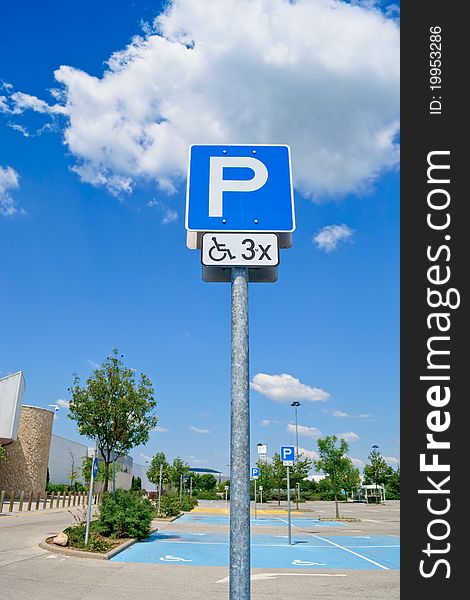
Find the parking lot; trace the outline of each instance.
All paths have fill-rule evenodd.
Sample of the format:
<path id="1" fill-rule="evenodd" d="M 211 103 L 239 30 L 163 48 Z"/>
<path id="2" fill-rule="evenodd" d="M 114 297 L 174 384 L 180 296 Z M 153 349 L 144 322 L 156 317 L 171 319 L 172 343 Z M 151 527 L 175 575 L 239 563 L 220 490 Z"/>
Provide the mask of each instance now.
<path id="1" fill-rule="evenodd" d="M 2 598 L 16 600 L 45 599 L 66 589 L 68 599 L 94 600 L 165 596 L 170 599 L 204 599 L 228 597 L 228 515 L 223 502 L 201 502 L 199 508 L 171 522 L 154 522 L 158 529 L 148 540 L 136 544 L 110 561 L 102 561 L 58 556 L 38 548 L 39 541 L 67 526 L 73 518 L 64 510 L 41 515 L 29 514 L 0 517 L 0 577 L 2 581 Z M 292 546 L 288 546 L 285 508 L 271 503 L 259 508 L 256 520 L 252 514 L 252 599 L 324 598 L 329 600 L 349 597 L 374 600 L 399 597 L 399 502 L 388 502 L 384 505 L 341 504 L 341 515 L 354 520 L 346 523 L 333 522 L 334 504 L 327 502 L 302 504 L 303 512 L 293 514 Z"/>

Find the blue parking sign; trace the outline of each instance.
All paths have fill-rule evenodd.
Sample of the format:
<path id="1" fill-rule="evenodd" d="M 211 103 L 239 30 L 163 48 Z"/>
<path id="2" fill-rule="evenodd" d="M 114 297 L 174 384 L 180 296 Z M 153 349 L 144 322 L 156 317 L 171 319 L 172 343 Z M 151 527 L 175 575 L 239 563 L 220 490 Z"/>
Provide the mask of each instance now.
<path id="1" fill-rule="evenodd" d="M 226 146 L 194 145 L 190 147 L 189 170 L 187 184 L 186 215 L 186 230 L 192 231 L 217 232 L 221 231 L 232 232 L 256 231 L 291 232 L 295 230 L 295 222 L 290 150 L 287 145 L 234 145 Z"/>
<path id="2" fill-rule="evenodd" d="M 260 470 L 258 467 L 255 467 L 251 468 L 251 475 L 252 479 L 257 479 L 260 475 Z"/>
<path id="3" fill-rule="evenodd" d="M 282 461 L 294 461 L 295 459 L 295 447 L 293 446 L 281 446 L 280 449 L 280 457 Z"/>
<path id="4" fill-rule="evenodd" d="M 96 477 L 98 473 L 98 459 L 96 456 L 93 461 L 93 478 L 97 478 Z"/>

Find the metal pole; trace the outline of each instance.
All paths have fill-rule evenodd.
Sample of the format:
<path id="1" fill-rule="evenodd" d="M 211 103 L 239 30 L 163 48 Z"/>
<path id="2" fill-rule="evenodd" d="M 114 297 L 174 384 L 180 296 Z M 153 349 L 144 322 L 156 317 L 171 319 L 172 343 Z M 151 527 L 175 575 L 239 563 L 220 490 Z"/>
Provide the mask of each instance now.
<path id="1" fill-rule="evenodd" d="M 87 512 L 86 528 L 85 535 L 85 545 L 88 545 L 89 531 L 91 519 L 92 505 L 92 499 L 94 480 L 94 473 L 93 471 L 94 461 L 97 454 L 95 446 L 95 450 L 92 459 L 91 465 L 90 484 L 88 503 Z"/>
<path id="2" fill-rule="evenodd" d="M 254 479 L 254 514 L 256 520 L 257 518 L 257 479 Z"/>
<path id="3" fill-rule="evenodd" d="M 192 477 L 190 477 L 190 497 L 192 497 Z"/>
<path id="4" fill-rule="evenodd" d="M 160 514 L 161 504 L 161 499 L 162 479 L 162 475 L 163 465 L 161 462 L 160 466 L 159 475 L 159 482 L 158 497 L 158 501 L 157 508 L 158 514 Z"/>
<path id="5" fill-rule="evenodd" d="M 290 494 L 290 468 L 291 467 L 287 466 L 287 495 L 288 517 L 288 541 L 289 545 L 292 545 L 291 540 L 291 515 Z"/>
<path id="6" fill-rule="evenodd" d="M 300 482 L 298 482 L 297 485 L 297 511 L 299 507 L 300 497 Z"/>
<path id="7" fill-rule="evenodd" d="M 180 482 L 179 497 L 180 503 L 182 499 L 182 480 L 183 476 L 181 473 L 180 478 Z"/>
<path id="8" fill-rule="evenodd" d="M 115 499 L 116 485 L 116 475 L 115 458 L 113 461 L 113 465 L 112 484 L 112 489 L 113 499 Z"/>
<path id="9" fill-rule="evenodd" d="M 230 600 L 249 600 L 250 596 L 250 486 L 249 399 L 249 347 L 248 324 L 248 268 L 233 267 L 231 271 L 231 435 L 231 458 L 230 481 L 231 504 L 230 521 Z"/>
<path id="10" fill-rule="evenodd" d="M 295 406 L 295 417 L 296 435 L 296 457 L 298 460 L 299 452 L 298 431 L 298 423 L 297 410 L 297 406 Z"/>
<path id="11" fill-rule="evenodd" d="M 261 485 L 260 487 L 260 501 L 262 505 L 263 502 L 263 489 Z"/>

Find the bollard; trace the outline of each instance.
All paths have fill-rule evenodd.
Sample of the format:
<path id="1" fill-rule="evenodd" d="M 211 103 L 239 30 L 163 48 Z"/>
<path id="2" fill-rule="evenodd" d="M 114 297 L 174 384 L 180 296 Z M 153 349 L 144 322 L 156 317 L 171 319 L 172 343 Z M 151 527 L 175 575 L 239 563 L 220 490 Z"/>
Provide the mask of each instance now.
<path id="1" fill-rule="evenodd" d="M 64 508 L 66 504 L 66 494 L 65 489 L 63 495 L 62 507 Z"/>
<path id="2" fill-rule="evenodd" d="M 56 508 L 59 508 L 60 502 L 60 492 L 57 493 Z"/>
<path id="3" fill-rule="evenodd" d="M 14 501 L 15 497 L 15 492 L 11 490 L 10 495 L 9 512 L 13 512 Z"/>
<path id="4" fill-rule="evenodd" d="M 3 513 L 3 507 L 5 495 L 5 491 L 2 491 L 0 495 L 0 513 Z"/>
<path id="5" fill-rule="evenodd" d="M 52 510 L 53 506 L 53 505 L 55 497 L 55 492 L 53 492 L 51 496 L 50 505 L 49 509 L 50 507 Z"/>
<path id="6" fill-rule="evenodd" d="M 75 507 L 76 501 L 76 494 L 74 491 L 73 496 L 73 502 L 72 506 Z"/>
<path id="7" fill-rule="evenodd" d="M 21 491 L 20 493 L 19 506 L 18 510 L 21 511 L 22 511 L 23 507 L 24 497 L 24 491 Z"/>
<path id="8" fill-rule="evenodd" d="M 35 506 L 35 510 L 38 510 L 39 508 L 39 504 L 40 500 L 41 492 L 37 491 L 39 492 L 36 492 L 36 499 Z"/>
<path id="9" fill-rule="evenodd" d="M 33 499 L 33 491 L 30 491 L 29 495 L 28 504 L 27 510 L 30 511 Z"/>
<path id="10" fill-rule="evenodd" d="M 47 492 L 45 489 L 44 494 L 43 509 L 44 511 L 47 507 Z"/>
<path id="11" fill-rule="evenodd" d="M 67 506 L 70 507 L 71 501 L 71 494 L 69 491 L 68 496 L 68 501 Z"/>

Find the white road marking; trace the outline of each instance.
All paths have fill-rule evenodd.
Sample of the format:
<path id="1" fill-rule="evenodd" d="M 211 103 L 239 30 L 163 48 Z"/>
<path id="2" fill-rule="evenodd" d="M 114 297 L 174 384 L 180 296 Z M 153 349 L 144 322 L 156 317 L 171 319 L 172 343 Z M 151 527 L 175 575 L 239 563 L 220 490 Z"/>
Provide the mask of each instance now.
<path id="1" fill-rule="evenodd" d="M 317 535 L 309 533 L 314 537 L 325 542 L 344 550 L 345 551 L 357 556 L 360 558 L 385 570 L 390 570 L 389 568 L 360 554 L 355 552 L 352 550 L 325 538 L 323 538 Z M 279 518 L 279 520 L 284 522 L 284 523 L 288 524 L 288 522 L 284 520 Z M 298 527 L 294 524 L 293 527 Z"/>
<path id="2" fill-rule="evenodd" d="M 192 562 L 192 560 L 179 557 L 172 555 L 166 555 L 158 559 L 167 562 Z"/>
<path id="3" fill-rule="evenodd" d="M 382 522 L 377 520 L 369 519 L 362 519 L 363 521 L 377 523 L 381 524 Z"/>
<path id="4" fill-rule="evenodd" d="M 278 577 L 291 577 L 289 576 L 298 577 L 345 577 L 348 575 L 341 573 L 302 573 L 298 572 L 294 573 L 270 573 L 259 573 L 251 575 L 250 579 L 253 581 L 260 580 L 266 580 L 275 579 Z M 229 578 L 228 576 L 220 580 L 216 581 L 216 583 L 229 583 Z"/>
<path id="5" fill-rule="evenodd" d="M 292 566 L 293 565 L 300 566 L 327 566 L 323 563 L 319 563 L 310 561 L 306 561 L 298 559 L 291 561 Z"/>

